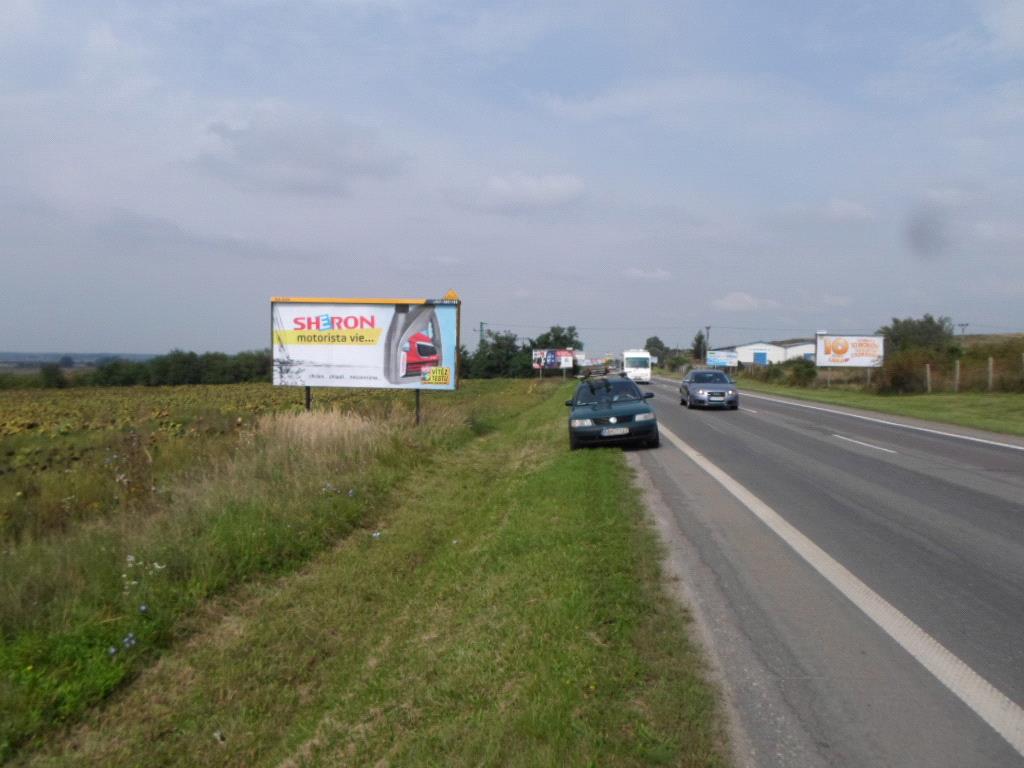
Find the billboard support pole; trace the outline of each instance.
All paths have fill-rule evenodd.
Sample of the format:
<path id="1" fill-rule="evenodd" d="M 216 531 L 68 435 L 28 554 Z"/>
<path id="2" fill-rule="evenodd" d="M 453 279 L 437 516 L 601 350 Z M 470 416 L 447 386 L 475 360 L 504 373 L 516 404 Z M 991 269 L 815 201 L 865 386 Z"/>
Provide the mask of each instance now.
<path id="1" fill-rule="evenodd" d="M 312 397 L 312 392 L 310 386 L 306 386 L 305 388 L 304 400 L 305 398 L 305 409 L 307 412 L 311 411 Z"/>
<path id="2" fill-rule="evenodd" d="M 415 393 L 415 422 L 416 426 L 419 426 L 421 421 L 421 390 L 416 388 Z"/>

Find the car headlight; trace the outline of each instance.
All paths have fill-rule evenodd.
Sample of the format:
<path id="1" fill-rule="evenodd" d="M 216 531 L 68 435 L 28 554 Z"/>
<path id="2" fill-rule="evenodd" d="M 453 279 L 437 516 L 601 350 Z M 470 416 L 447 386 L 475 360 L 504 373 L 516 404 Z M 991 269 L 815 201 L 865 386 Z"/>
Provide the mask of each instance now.
<path id="1" fill-rule="evenodd" d="M 656 415 L 652 412 L 648 413 L 642 413 L 638 414 L 634 417 L 634 421 L 638 422 L 654 420 Z"/>
<path id="2" fill-rule="evenodd" d="M 583 419 L 572 419 L 570 422 L 570 426 L 573 428 L 586 427 L 593 426 L 593 419 L 585 418 Z"/>
<path id="3" fill-rule="evenodd" d="M 729 390 L 728 391 L 728 395 L 734 395 L 736 394 L 735 390 L 731 389 Z"/>
<path id="4" fill-rule="evenodd" d="M 698 392 L 699 395 L 704 395 L 706 394 L 706 390 L 703 389 L 699 389 Z"/>

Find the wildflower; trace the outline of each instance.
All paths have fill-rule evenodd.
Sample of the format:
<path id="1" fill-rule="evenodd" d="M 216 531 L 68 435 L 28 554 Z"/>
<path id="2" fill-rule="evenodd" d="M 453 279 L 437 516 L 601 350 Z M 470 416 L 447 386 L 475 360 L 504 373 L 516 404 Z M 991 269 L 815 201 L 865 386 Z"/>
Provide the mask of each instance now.
<path id="1" fill-rule="evenodd" d="M 139 612 L 144 615 L 149 613 L 149 608 L 148 604 L 144 603 L 142 603 L 139 607 Z"/>
<path id="2" fill-rule="evenodd" d="M 108 656 L 112 658 L 118 653 L 118 648 L 115 646 L 109 646 L 107 650 Z"/>
<path id="3" fill-rule="evenodd" d="M 351 497 L 355 497 L 356 495 L 356 490 L 353 488 L 348 491 L 348 496 Z"/>
<path id="4" fill-rule="evenodd" d="M 372 538 L 377 539 L 381 538 L 381 531 L 376 531 L 372 533 Z"/>
<path id="5" fill-rule="evenodd" d="M 166 564 L 161 564 L 157 562 L 153 561 L 152 566 L 157 570 L 162 570 L 166 568 Z"/>
<path id="6" fill-rule="evenodd" d="M 125 648 L 130 648 L 134 647 L 137 643 L 137 639 L 134 633 L 129 632 L 123 639 L 122 642 Z"/>

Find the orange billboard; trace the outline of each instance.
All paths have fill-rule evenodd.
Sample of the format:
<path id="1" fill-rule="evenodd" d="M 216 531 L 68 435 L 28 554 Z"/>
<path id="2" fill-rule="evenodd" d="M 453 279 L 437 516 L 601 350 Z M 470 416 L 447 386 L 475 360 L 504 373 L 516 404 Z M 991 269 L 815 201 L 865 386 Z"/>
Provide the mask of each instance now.
<path id="1" fill-rule="evenodd" d="M 864 367 L 877 368 L 882 366 L 884 359 L 884 336 L 847 336 L 818 334 L 816 338 L 816 365 L 820 367 Z"/>

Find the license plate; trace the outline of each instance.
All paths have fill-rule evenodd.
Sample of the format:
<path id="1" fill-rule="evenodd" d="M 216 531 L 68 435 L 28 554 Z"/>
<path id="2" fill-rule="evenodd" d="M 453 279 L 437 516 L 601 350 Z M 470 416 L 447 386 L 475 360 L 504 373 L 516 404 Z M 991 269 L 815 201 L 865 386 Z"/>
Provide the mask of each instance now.
<path id="1" fill-rule="evenodd" d="M 601 435 L 605 437 L 619 436 L 629 434 L 629 427 L 616 427 L 614 428 L 606 428 L 602 430 Z"/>
<path id="2" fill-rule="evenodd" d="M 724 395 L 720 394 L 711 394 L 710 396 L 709 394 L 709 399 L 714 400 L 722 400 L 724 399 Z"/>

